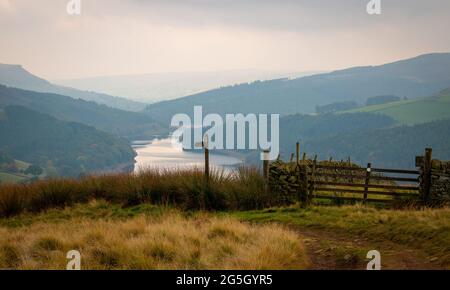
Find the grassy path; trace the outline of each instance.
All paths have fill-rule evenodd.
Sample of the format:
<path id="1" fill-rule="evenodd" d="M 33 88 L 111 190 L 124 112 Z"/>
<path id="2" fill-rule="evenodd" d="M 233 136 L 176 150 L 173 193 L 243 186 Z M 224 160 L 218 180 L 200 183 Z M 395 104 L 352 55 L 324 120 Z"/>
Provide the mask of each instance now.
<path id="1" fill-rule="evenodd" d="M 401 245 L 387 241 L 382 242 L 376 241 L 371 241 L 367 239 L 330 231 L 298 227 L 294 225 L 293 229 L 298 232 L 305 246 L 310 265 L 309 269 L 316 270 L 329 270 L 340 269 L 365 270 L 368 262 L 366 255 L 369 251 L 375 249 L 381 252 L 382 269 L 388 270 L 409 269 L 445 269 L 445 267 L 433 263 L 427 255 L 420 250 L 407 248 Z"/>
<path id="2" fill-rule="evenodd" d="M 259 211 L 240 212 L 232 213 L 242 220 L 254 223 L 274 223 L 288 226 L 298 232 L 303 239 L 312 269 L 365 269 L 369 260 L 365 257 L 370 250 L 378 250 L 381 254 L 382 269 L 450 269 L 450 212 L 449 208 L 437 209 L 424 209 L 384 210 L 361 206 L 328 207 L 324 206 L 315 206 L 305 209 L 296 207 L 268 209 Z"/>

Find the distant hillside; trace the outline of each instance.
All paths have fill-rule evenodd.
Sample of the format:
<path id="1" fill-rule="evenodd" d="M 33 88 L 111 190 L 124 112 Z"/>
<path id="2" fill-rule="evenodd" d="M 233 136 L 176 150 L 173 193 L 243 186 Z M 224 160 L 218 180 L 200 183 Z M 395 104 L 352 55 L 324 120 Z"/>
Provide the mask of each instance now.
<path id="1" fill-rule="evenodd" d="M 432 147 L 434 157 L 446 160 L 450 160 L 450 119 L 411 126 L 400 125 L 388 116 L 374 113 L 348 113 L 344 114 L 329 114 L 313 116 L 303 115 L 293 115 L 280 118 L 280 152 L 283 159 L 287 161 L 295 150 L 295 142 L 301 142 L 301 153 L 306 152 L 309 159 L 317 155 L 322 160 L 332 158 L 336 160 L 346 160 L 349 156 L 353 162 L 363 166 L 370 162 L 375 166 L 397 168 L 414 168 L 415 156 L 422 154 L 426 147 Z M 240 151 L 241 157 L 255 165 L 261 165 L 259 151 Z M 231 155 L 237 152 L 230 152 Z"/>
<path id="2" fill-rule="evenodd" d="M 370 130 L 392 127 L 396 125 L 395 121 L 390 117 L 378 114 L 362 113 L 357 113 L 353 114 L 327 114 L 314 116 L 306 115 L 292 115 L 284 117 L 280 119 L 280 143 L 282 154 L 289 154 L 294 152 L 296 142 L 304 142 L 312 140 L 321 140 L 338 135 Z"/>
<path id="3" fill-rule="evenodd" d="M 97 102 L 99 104 L 103 104 L 115 108 L 132 111 L 141 111 L 146 105 L 142 103 L 131 101 L 126 99 L 88 91 L 83 91 L 66 87 L 54 85 L 47 81 L 34 75 L 27 71 L 22 66 L 16 65 L 0 64 L 0 84 L 12 87 L 39 92 L 52 93 L 69 96 L 76 99 L 80 99 Z"/>
<path id="4" fill-rule="evenodd" d="M 15 159 L 22 160 L 48 169 L 55 168 L 58 175 L 69 176 L 76 176 L 81 173 L 86 172 L 123 169 L 133 167 L 135 153 L 127 140 L 115 136 L 78 123 L 61 121 L 47 115 L 36 112 L 21 106 L 9 106 L 0 111 L 0 150 L 7 153 Z"/>
<path id="5" fill-rule="evenodd" d="M 149 106 L 146 111 L 158 120 L 168 123 L 172 115 L 176 113 L 192 113 L 193 105 L 203 105 L 205 112 L 223 113 L 278 113 L 285 115 L 299 113 L 314 113 L 315 107 L 341 101 L 355 101 L 362 104 L 370 97 L 382 95 L 396 95 L 402 97 L 415 98 L 434 93 L 450 86 L 450 53 L 424 55 L 414 58 L 378 66 L 358 67 L 291 80 L 283 79 L 245 84 L 222 88 L 190 96 L 176 100 L 158 103 Z"/>
<path id="6" fill-rule="evenodd" d="M 309 153 L 309 157 L 317 153 L 321 159 L 326 159 L 330 157 L 337 159 L 346 159 L 350 156 L 354 162 L 364 165 L 371 161 L 374 166 L 380 167 L 403 168 L 415 168 L 415 156 L 423 154 L 425 148 L 429 147 L 433 148 L 433 154 L 435 158 L 446 160 L 450 160 L 450 120 L 445 120 L 426 123 L 413 126 L 402 126 L 390 128 L 367 130 L 362 130 L 349 133 L 339 134 L 327 138 L 307 141 L 303 145 L 304 150 Z"/>
<path id="7" fill-rule="evenodd" d="M 79 89 L 100 92 L 112 95 L 122 96 L 149 103 L 154 103 L 159 101 L 170 100 L 218 88 L 235 84 L 251 82 L 257 80 L 266 80 L 287 77 L 291 78 L 315 74 L 317 72 L 296 72 L 292 73 L 255 70 L 227 70 L 223 71 L 187 72 L 158 73 L 116 76 L 104 76 L 88 78 L 63 80 L 55 80 L 54 82 L 61 85 Z"/>
<path id="8" fill-rule="evenodd" d="M 385 128 L 390 128 L 398 125 L 393 119 L 387 116 L 379 114 L 363 113 L 354 113 L 350 114 L 332 114 L 310 115 L 303 115 L 299 114 L 286 116 L 280 119 L 280 153 L 283 159 L 288 159 L 295 151 L 296 142 L 300 142 L 302 153 L 305 149 L 305 144 L 316 143 L 320 144 L 321 140 L 327 140 L 331 138 L 343 135 L 351 135 L 363 131 L 370 131 Z M 243 157 L 246 161 L 255 165 L 260 165 L 260 152 L 247 150 L 248 151 L 240 151 Z M 322 151 L 317 151 L 309 146 L 307 151 L 311 159 L 311 153 L 315 152 L 315 154 L 322 153 Z M 333 149 L 333 143 L 329 146 Z"/>
<path id="9" fill-rule="evenodd" d="M 15 105 L 19 105 L 27 107 L 33 110 L 53 116 L 58 119 L 68 121 L 72 121 L 96 127 L 98 129 L 132 139 L 150 138 L 154 135 L 162 132 L 161 126 L 154 122 L 153 118 L 149 115 L 115 109 L 95 103 L 60 95 L 21 90 L 22 89 L 11 88 L 0 85 L 0 106 Z"/>
<path id="10" fill-rule="evenodd" d="M 347 111 L 348 112 L 361 112 L 380 113 L 391 117 L 401 123 L 406 124 L 415 124 L 424 123 L 437 120 L 446 119 L 450 119 L 450 88 L 449 88 L 436 95 L 430 97 L 401 101 L 390 103 L 365 107 Z"/>

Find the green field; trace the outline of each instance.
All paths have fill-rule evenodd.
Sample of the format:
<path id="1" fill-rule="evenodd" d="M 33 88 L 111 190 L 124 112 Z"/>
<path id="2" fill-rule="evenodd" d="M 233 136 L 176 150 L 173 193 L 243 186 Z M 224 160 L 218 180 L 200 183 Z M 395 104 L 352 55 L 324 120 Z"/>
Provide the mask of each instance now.
<path id="1" fill-rule="evenodd" d="M 0 172 L 0 182 L 3 183 L 19 183 L 28 179 L 30 178 L 27 175 L 15 173 Z"/>
<path id="2" fill-rule="evenodd" d="M 436 96 L 395 102 L 384 104 L 364 107 L 348 111 L 346 113 L 364 112 L 371 113 L 380 113 L 389 116 L 403 124 L 412 125 L 450 118 L 450 89 L 447 89 Z"/>
<path id="3" fill-rule="evenodd" d="M 23 161 L 17 160 L 15 160 L 15 163 L 18 169 L 22 170 L 26 170 L 31 164 Z"/>
<path id="4" fill-rule="evenodd" d="M 0 183 L 10 183 L 15 184 L 25 182 L 30 180 L 34 177 L 31 175 L 18 172 L 14 172 L 2 171 L 0 168 Z M 17 168 L 21 171 L 25 171 L 31 164 L 23 161 L 17 160 L 15 160 L 15 164 Z M 46 176 L 45 169 L 44 172 L 41 176 L 38 177 L 43 178 Z"/>

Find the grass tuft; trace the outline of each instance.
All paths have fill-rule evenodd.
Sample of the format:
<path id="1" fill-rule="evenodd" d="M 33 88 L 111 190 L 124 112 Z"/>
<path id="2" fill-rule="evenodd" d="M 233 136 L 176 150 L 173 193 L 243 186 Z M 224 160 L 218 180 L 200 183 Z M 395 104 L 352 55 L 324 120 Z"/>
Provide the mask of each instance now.
<path id="1" fill-rule="evenodd" d="M 0 185 L 0 217 L 10 217 L 26 212 L 39 212 L 57 208 L 62 208 L 78 203 L 85 203 L 91 200 L 105 200 L 126 207 L 131 207 L 147 203 L 166 206 L 170 205 L 185 210 L 217 210 L 232 209 L 236 210 L 259 209 L 269 206 L 280 206 L 283 202 L 265 190 L 263 176 L 255 169 L 242 168 L 233 174 L 227 175 L 221 171 L 213 171 L 208 184 L 205 179 L 203 172 L 195 169 L 189 170 L 170 171 L 153 169 L 134 175 L 126 174 L 84 177 L 78 180 L 72 179 L 57 179 L 37 182 L 30 185 Z"/>
<path id="2" fill-rule="evenodd" d="M 26 226 L 6 228 L 0 226 L 0 268 L 29 269 L 65 269 L 67 262 L 66 253 L 71 250 L 80 250 L 82 269 L 102 270 L 107 269 L 201 269 L 303 269 L 308 265 L 302 242 L 296 234 L 288 229 L 274 225 L 266 225 L 262 226 L 246 224 L 232 218 L 220 217 L 204 213 L 193 214 L 189 217 L 173 210 L 170 210 L 160 215 L 147 216 L 143 215 L 126 219 L 88 219 L 75 217 L 56 222 L 36 222 Z"/>

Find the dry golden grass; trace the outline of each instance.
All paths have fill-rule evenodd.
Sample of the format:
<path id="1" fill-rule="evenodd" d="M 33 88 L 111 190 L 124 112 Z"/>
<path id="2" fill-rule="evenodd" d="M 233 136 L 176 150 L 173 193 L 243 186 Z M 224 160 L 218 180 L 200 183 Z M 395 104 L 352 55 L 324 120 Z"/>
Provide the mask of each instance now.
<path id="1" fill-rule="evenodd" d="M 315 206 L 307 208 L 292 207 L 284 208 L 277 208 L 258 211 L 237 212 L 233 215 L 248 222 L 274 222 L 282 224 L 288 224 L 304 228 L 325 230 L 339 232 L 356 238 L 354 239 L 366 238 L 373 241 L 388 241 L 427 253 L 431 259 L 437 258 L 436 262 L 450 270 L 450 207 L 436 208 L 406 208 L 395 210 L 378 209 L 373 207 L 361 205 L 353 206 Z"/>
<path id="2" fill-rule="evenodd" d="M 126 220 L 100 220 L 72 219 L 56 223 L 35 223 L 26 227 L 12 228 L 0 227 L 0 268 L 27 269 L 65 269 L 67 264 L 66 253 L 71 250 L 78 250 L 81 254 L 81 269 L 305 269 L 307 264 L 303 246 L 296 233 L 280 226 L 272 225 L 252 225 L 240 222 L 235 218 L 217 217 L 207 214 L 199 214 L 194 217 L 185 217 L 178 213 L 171 212 L 158 217 L 147 217 L 141 216 Z"/>

